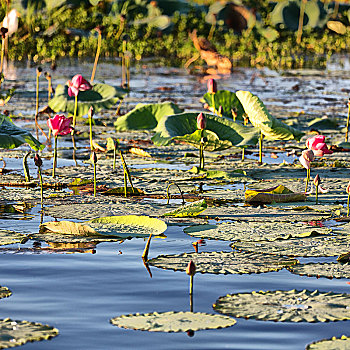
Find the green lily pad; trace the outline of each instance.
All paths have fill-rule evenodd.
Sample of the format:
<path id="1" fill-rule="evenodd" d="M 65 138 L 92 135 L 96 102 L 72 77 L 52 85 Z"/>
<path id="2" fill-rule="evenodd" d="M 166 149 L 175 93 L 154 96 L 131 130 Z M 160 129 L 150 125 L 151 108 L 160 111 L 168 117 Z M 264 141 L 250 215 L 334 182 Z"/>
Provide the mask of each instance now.
<path id="1" fill-rule="evenodd" d="M 343 235 L 332 236 L 326 235 L 327 236 L 302 238 L 297 238 L 285 240 L 265 241 L 254 242 L 242 241 L 231 244 L 232 248 L 245 251 L 264 253 L 277 254 L 289 256 L 312 257 L 337 256 L 344 252 L 350 250 L 350 238 Z"/>
<path id="2" fill-rule="evenodd" d="M 0 114 L 0 148 L 11 149 L 18 147 L 24 143 L 28 143 L 30 147 L 34 150 L 39 151 L 37 150 L 42 150 L 45 146 L 43 145 L 27 131 L 16 126 L 9 117 L 5 116 L 7 115 Z"/>
<path id="3" fill-rule="evenodd" d="M 234 92 L 229 91 L 225 90 L 218 90 L 215 94 L 207 93 L 203 96 L 203 101 L 209 105 L 209 107 L 213 107 L 213 97 L 214 99 L 215 109 L 218 110 L 222 106 L 222 115 L 233 120 L 232 111 L 233 109 L 237 115 L 237 120 L 243 120 L 244 109 L 241 103 Z"/>
<path id="4" fill-rule="evenodd" d="M 265 223 L 249 221 L 235 221 L 233 222 L 226 222 L 215 225 L 197 225 L 188 227 L 184 229 L 185 233 L 191 236 L 206 239 L 215 239 L 227 241 L 234 241 L 238 240 L 243 241 L 270 241 L 300 237 L 312 237 L 327 234 L 331 232 L 331 230 L 326 228 L 317 228 L 301 224 L 284 222 L 265 222 Z"/>
<path id="5" fill-rule="evenodd" d="M 251 123 L 257 128 L 259 128 L 265 137 L 270 140 L 289 140 L 293 139 L 300 140 L 304 133 L 284 123 L 271 115 L 266 108 L 263 103 L 259 98 L 248 91 L 237 91 L 236 94 L 238 98 L 242 104 L 247 115 Z"/>
<path id="6" fill-rule="evenodd" d="M 198 174 L 204 175 L 208 179 L 219 179 L 221 178 L 232 182 L 244 180 L 250 180 L 251 178 L 247 176 L 245 171 L 239 169 L 232 171 L 211 170 L 201 169 L 199 167 L 195 166 L 188 170 L 193 173 Z"/>
<path id="7" fill-rule="evenodd" d="M 347 337 L 343 335 L 339 338 L 333 337 L 330 339 L 318 341 L 307 345 L 306 350 L 348 350 L 350 347 L 350 338 Z"/>
<path id="8" fill-rule="evenodd" d="M 176 312 L 172 311 L 170 312 L 139 314 L 122 315 L 111 319 L 110 322 L 118 327 L 137 330 L 163 332 L 178 332 L 197 331 L 207 329 L 215 329 L 226 328 L 234 325 L 236 321 L 230 317 L 212 314 L 197 312 L 198 313 L 190 312 Z"/>
<path id="9" fill-rule="evenodd" d="M 350 308 L 348 307 L 350 300 L 350 294 L 342 293 L 311 291 L 306 290 L 298 291 L 296 289 L 287 291 L 255 291 L 251 293 L 240 293 L 228 295 L 219 298 L 213 306 L 215 310 L 223 314 L 238 317 L 243 317 L 247 319 L 252 319 L 268 321 L 285 322 L 322 322 L 348 320 L 350 319 Z"/>
<path id="10" fill-rule="evenodd" d="M 207 207 L 206 201 L 204 199 L 199 201 L 198 201 L 187 204 L 169 212 L 164 213 L 162 216 L 167 217 L 191 217 L 196 216 L 202 213 Z"/>
<path id="11" fill-rule="evenodd" d="M 0 348 L 3 349 L 11 348 L 25 344 L 24 343 L 51 339 L 59 334 L 59 330 L 50 326 L 32 322 L 16 320 L 7 318 L 0 321 Z"/>
<path id="12" fill-rule="evenodd" d="M 51 239 L 56 235 L 60 235 L 60 237 L 53 242 L 61 241 L 65 242 L 65 238 L 70 242 L 72 242 L 71 238 L 74 238 L 74 242 L 79 241 L 87 241 L 83 238 L 87 238 L 91 241 L 105 241 L 105 238 L 120 238 L 143 237 L 147 237 L 151 234 L 158 235 L 162 234 L 167 228 L 167 224 L 158 219 L 148 217 L 148 216 L 127 215 L 123 216 L 112 216 L 99 218 L 79 223 L 67 221 L 57 221 L 40 224 L 39 235 L 30 235 L 36 239 L 42 239 L 52 241 Z"/>
<path id="13" fill-rule="evenodd" d="M 345 278 L 350 279 L 350 273 L 349 264 L 331 263 L 309 263 L 307 264 L 299 264 L 292 267 L 290 269 L 292 273 L 303 276 L 305 275 L 311 277 L 315 277 L 320 278 L 318 277 L 335 278 Z"/>
<path id="14" fill-rule="evenodd" d="M 222 150 L 233 146 L 242 147 L 256 144 L 258 140 L 258 129 L 244 126 L 226 118 L 204 113 L 207 121 L 206 126 L 206 130 L 210 139 L 205 146 L 208 151 Z M 199 144 L 200 138 L 198 138 L 197 119 L 198 113 L 185 112 L 164 117 L 160 120 L 156 129 L 156 134 L 152 137 L 152 141 L 157 145 L 169 145 L 172 140 L 179 139 L 199 148 Z"/>
<path id="15" fill-rule="evenodd" d="M 120 117 L 113 123 L 117 131 L 140 130 L 151 130 L 157 127 L 158 123 L 161 118 L 165 116 L 177 114 L 183 112 L 178 106 L 171 102 L 163 102 L 165 103 L 151 104 L 139 104 L 132 110 L 126 114 Z"/>
<path id="16" fill-rule="evenodd" d="M 12 244 L 19 243 L 25 238 L 26 238 L 26 235 L 12 231 L 8 230 L 0 230 L 0 246 Z"/>
<path id="17" fill-rule="evenodd" d="M 112 107 L 126 94 L 126 90 L 105 84 L 94 84 L 91 90 L 84 91 L 80 91 L 78 95 L 78 99 L 77 116 L 82 116 L 87 114 L 91 105 L 94 109 L 95 113 L 102 109 L 107 109 Z M 55 95 L 49 102 L 49 107 L 53 109 L 56 112 L 67 112 L 71 114 L 74 114 L 75 98 L 68 95 L 68 85 L 58 85 L 56 89 Z"/>
<path id="18" fill-rule="evenodd" d="M 149 264 L 156 267 L 164 269 L 170 269 L 176 271 L 185 271 L 189 262 L 192 260 L 196 265 L 196 272 L 202 273 L 221 274 L 240 274 L 263 273 L 275 271 L 278 271 L 286 267 L 298 263 L 297 259 L 286 258 L 275 255 L 267 254 L 262 254 L 235 252 L 202 252 L 200 253 L 186 253 L 178 255 L 161 255 L 148 261 Z"/>
<path id="19" fill-rule="evenodd" d="M 334 119 L 326 117 L 321 117 L 323 118 L 316 118 L 309 122 L 308 125 L 311 128 L 321 130 L 337 129 L 338 125 L 337 121 Z"/>

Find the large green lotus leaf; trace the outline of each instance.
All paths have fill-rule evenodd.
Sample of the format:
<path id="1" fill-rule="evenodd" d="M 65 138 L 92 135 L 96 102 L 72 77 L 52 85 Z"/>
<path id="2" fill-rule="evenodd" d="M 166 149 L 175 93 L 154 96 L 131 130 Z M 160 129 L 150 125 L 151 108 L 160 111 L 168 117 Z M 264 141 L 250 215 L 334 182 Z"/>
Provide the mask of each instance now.
<path id="1" fill-rule="evenodd" d="M 204 175 L 208 179 L 223 179 L 227 180 L 231 182 L 241 182 L 242 180 L 247 181 L 252 180 L 252 178 L 247 176 L 246 172 L 242 170 L 238 169 L 231 171 L 214 170 L 200 169 L 199 167 L 195 166 L 189 170 L 189 171 L 195 174 L 199 174 Z"/>
<path id="2" fill-rule="evenodd" d="M 350 349 L 350 338 L 347 337 L 343 335 L 339 338 L 333 337 L 330 339 L 318 341 L 307 345 L 306 350 L 346 350 Z"/>
<path id="3" fill-rule="evenodd" d="M 252 319 L 268 321 L 287 322 L 322 322 L 348 320 L 350 319 L 350 309 L 348 306 L 350 302 L 350 294 L 342 293 L 325 292 L 303 290 L 301 291 L 294 290 L 284 291 L 279 290 L 277 291 L 254 291 L 251 293 L 239 293 L 220 297 L 213 306 L 215 310 L 223 314 L 238 317 L 243 317 L 247 319 Z"/>
<path id="4" fill-rule="evenodd" d="M 14 320 L 7 318 L 0 321 L 0 349 L 4 349 L 16 347 L 25 344 L 24 343 L 51 339 L 59 334 L 59 330 L 55 328 L 48 325 L 26 321 Z"/>
<path id="5" fill-rule="evenodd" d="M 113 106 L 126 94 L 126 90 L 105 84 L 94 84 L 92 90 L 80 91 L 78 95 L 78 101 L 77 116 L 82 116 L 87 114 L 90 106 L 93 106 L 95 112 L 96 112 L 102 109 L 107 109 Z M 67 112 L 71 114 L 74 114 L 75 98 L 68 95 L 68 85 L 58 85 L 56 89 L 55 95 L 49 102 L 49 107 L 53 109 L 56 112 Z"/>
<path id="6" fill-rule="evenodd" d="M 236 94 L 242 104 L 247 115 L 251 123 L 257 128 L 259 128 L 266 138 L 272 140 L 289 140 L 294 139 L 299 140 L 303 136 L 302 132 L 292 127 L 287 125 L 271 115 L 266 108 L 263 103 L 259 98 L 248 91 L 237 91 Z"/>
<path id="7" fill-rule="evenodd" d="M 242 147 L 256 144 L 258 140 L 258 129 L 244 126 L 226 118 L 204 113 L 207 121 L 206 130 L 215 133 L 219 140 L 224 141 L 230 141 L 227 144 L 227 148 L 231 145 L 239 147 Z M 156 129 L 156 134 L 152 137 L 152 141 L 157 145 L 168 145 L 174 139 L 183 136 L 193 134 L 197 129 L 197 119 L 198 113 L 187 112 L 164 117 L 160 120 Z M 219 149 L 224 149 L 222 145 Z"/>
<path id="8" fill-rule="evenodd" d="M 174 210 L 165 213 L 161 216 L 168 217 L 190 217 L 197 216 L 202 213 L 206 208 L 207 210 L 207 204 L 205 200 L 204 199 L 202 200 L 193 202 L 186 205 L 180 207 Z"/>
<path id="9" fill-rule="evenodd" d="M 99 218 L 81 223 L 77 223 L 68 221 L 57 221 L 44 223 L 40 225 L 39 234 L 43 236 L 55 234 L 63 235 L 66 237 L 70 235 L 77 237 L 77 239 L 87 237 L 94 241 L 98 238 L 103 241 L 105 236 L 110 237 L 124 238 L 139 237 L 146 237 L 151 234 L 158 235 L 163 233 L 167 228 L 166 223 L 158 219 L 147 217 L 149 216 L 128 215 L 123 216 L 112 216 Z M 38 235 L 31 235 L 36 239 Z"/>
<path id="10" fill-rule="evenodd" d="M 282 24 L 289 29 L 294 31 L 298 30 L 301 1 L 299 0 L 286 0 L 278 3 L 275 7 L 270 16 L 272 26 L 273 25 Z M 306 1 L 303 23 L 303 28 L 311 28 L 322 27 L 325 23 L 325 11 L 318 2 L 314 0 Z"/>
<path id="11" fill-rule="evenodd" d="M 261 190 L 247 189 L 245 192 L 245 198 L 246 202 L 251 203 L 281 203 L 296 202 L 305 201 L 306 197 L 305 193 L 296 193 L 290 190 L 283 185 L 279 185 L 274 187 Z"/>
<path id="12" fill-rule="evenodd" d="M 11 120 L 11 119 L 4 115 L 0 114 L 0 148 L 11 149 L 18 147 L 24 143 L 28 143 L 32 149 L 37 151 L 43 149 L 45 146 L 41 144 L 38 140 L 31 135 L 31 133 L 16 126 Z"/>
<path id="13" fill-rule="evenodd" d="M 178 332 L 197 331 L 207 329 L 216 329 L 229 327 L 234 325 L 236 321 L 230 317 L 212 314 L 188 312 L 176 312 L 172 311 L 170 312 L 139 314 L 122 315 L 111 319 L 110 322 L 118 327 L 137 330 L 163 332 Z"/>
<path id="14" fill-rule="evenodd" d="M 307 264 L 299 264 L 292 267 L 290 269 L 292 273 L 300 275 L 305 275 L 311 277 L 315 277 L 320 278 L 318 277 L 335 278 L 345 278 L 350 279 L 350 273 L 349 264 L 331 263 L 309 263 Z"/>
<path id="15" fill-rule="evenodd" d="M 8 230 L 0 230 L 0 246 L 5 245 L 13 244 L 16 243 L 20 243 L 22 240 L 26 238 L 26 235 L 12 231 Z"/>
<path id="16" fill-rule="evenodd" d="M 113 123 L 117 131 L 140 130 L 151 130 L 157 127 L 158 123 L 161 118 L 165 116 L 177 114 L 183 112 L 181 109 L 171 102 L 163 102 L 165 103 L 151 104 L 139 104 L 132 110 L 126 114 L 120 117 Z"/>
<path id="17" fill-rule="evenodd" d="M 233 243 L 232 248 L 245 251 L 264 253 L 277 254 L 291 256 L 316 257 L 329 256 L 337 256 L 341 254 L 345 251 L 350 251 L 350 238 L 346 236 L 332 236 L 326 235 L 326 236 L 302 238 L 297 238 L 286 240 L 265 241 L 253 242 L 244 241 Z"/>
<path id="18" fill-rule="evenodd" d="M 275 271 L 278 271 L 286 267 L 299 263 L 296 259 L 287 258 L 270 254 L 261 254 L 237 252 L 203 252 L 199 253 L 186 253 L 178 255 L 162 255 L 148 261 L 149 264 L 156 267 L 164 269 L 170 269 L 176 271 L 185 271 L 189 262 L 192 260 L 196 266 L 196 271 L 201 273 L 222 274 L 240 274 L 263 273 Z"/>
<path id="19" fill-rule="evenodd" d="M 218 110 L 222 106 L 222 114 L 229 119 L 233 119 L 232 110 L 237 114 L 236 120 L 243 120 L 244 109 L 241 103 L 234 92 L 229 91 L 225 90 L 218 90 L 215 94 L 207 93 L 203 96 L 203 101 L 209 105 L 209 107 L 213 107 L 213 97 L 214 99 L 215 109 Z"/>
<path id="20" fill-rule="evenodd" d="M 6 287 L 0 286 L 0 299 L 5 298 L 6 298 L 12 295 L 12 292 Z"/>
<path id="21" fill-rule="evenodd" d="M 289 239 L 293 237 L 303 237 L 316 236 L 330 233 L 332 230 L 325 228 L 318 228 L 297 223 L 279 222 L 265 222 L 265 223 L 249 221 L 236 221 L 232 222 L 226 222 L 215 225 L 195 225 L 184 229 L 185 233 L 195 237 L 206 239 L 215 239 L 227 241 L 234 241 L 238 240 L 245 241 L 273 241 L 277 239 Z"/>

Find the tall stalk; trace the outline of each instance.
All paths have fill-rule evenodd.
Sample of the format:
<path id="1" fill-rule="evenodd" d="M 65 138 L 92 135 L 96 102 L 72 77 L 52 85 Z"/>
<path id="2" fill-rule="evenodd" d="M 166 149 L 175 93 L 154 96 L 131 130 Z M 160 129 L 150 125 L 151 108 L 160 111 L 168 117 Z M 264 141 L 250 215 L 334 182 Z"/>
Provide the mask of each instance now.
<path id="1" fill-rule="evenodd" d="M 90 84 L 93 84 L 97 67 L 97 65 L 100 53 L 102 40 L 102 36 L 101 27 L 97 27 L 95 28 L 98 33 L 98 40 L 97 49 L 96 53 L 95 58 L 93 69 L 90 81 Z"/>
<path id="2" fill-rule="evenodd" d="M 296 41 L 298 45 L 301 43 L 302 33 L 303 29 L 303 25 L 305 9 L 307 0 L 301 0 L 301 3 L 299 17 L 299 22 L 298 26 L 297 37 Z"/>

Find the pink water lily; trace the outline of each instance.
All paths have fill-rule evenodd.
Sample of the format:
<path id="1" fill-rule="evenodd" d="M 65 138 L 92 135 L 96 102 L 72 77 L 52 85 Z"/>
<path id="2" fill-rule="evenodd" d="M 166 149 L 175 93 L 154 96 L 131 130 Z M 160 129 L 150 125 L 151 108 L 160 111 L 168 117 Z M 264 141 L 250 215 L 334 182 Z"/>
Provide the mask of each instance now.
<path id="1" fill-rule="evenodd" d="M 54 118 L 50 119 L 50 117 L 47 121 L 48 126 L 52 131 L 53 136 L 56 137 L 59 135 L 65 135 L 69 134 L 72 130 L 71 126 L 70 126 L 72 119 L 73 118 L 67 118 L 63 115 L 56 114 Z"/>
<path id="2" fill-rule="evenodd" d="M 217 91 L 217 84 L 215 80 L 213 79 L 209 79 L 207 83 L 208 94 L 209 93 L 216 93 Z"/>
<path id="3" fill-rule="evenodd" d="M 84 80 L 83 76 L 78 74 L 73 77 L 71 81 L 69 80 L 67 83 L 69 87 L 68 88 L 68 94 L 70 97 L 77 96 L 80 90 L 81 91 L 86 91 L 92 89 L 92 87 L 90 83 L 85 79 Z"/>
<path id="4" fill-rule="evenodd" d="M 309 170 L 311 167 L 311 163 L 314 159 L 314 152 L 310 149 L 308 150 L 304 150 L 299 158 L 300 163 L 302 164 L 305 169 Z"/>
<path id="5" fill-rule="evenodd" d="M 306 145 L 309 150 L 313 150 L 315 156 L 322 156 L 325 154 L 330 154 L 334 153 L 330 150 L 329 150 L 327 145 L 325 142 L 325 136 L 323 135 L 317 135 L 313 137 L 307 139 L 306 144 Z"/>

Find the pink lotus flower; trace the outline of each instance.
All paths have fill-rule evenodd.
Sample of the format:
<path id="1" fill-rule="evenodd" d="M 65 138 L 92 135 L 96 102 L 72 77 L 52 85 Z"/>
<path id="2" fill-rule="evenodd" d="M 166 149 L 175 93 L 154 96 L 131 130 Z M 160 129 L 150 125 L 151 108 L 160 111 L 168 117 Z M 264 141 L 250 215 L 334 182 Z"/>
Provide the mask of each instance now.
<path id="1" fill-rule="evenodd" d="M 197 128 L 200 130 L 202 130 L 206 128 L 206 117 L 202 114 L 204 113 L 200 113 L 197 117 Z"/>
<path id="2" fill-rule="evenodd" d="M 311 150 L 304 150 L 299 158 L 300 163 L 304 166 L 303 167 L 307 169 L 308 171 L 311 167 L 311 163 L 314 159 L 314 152 Z"/>
<path id="3" fill-rule="evenodd" d="M 72 130 L 71 126 L 70 126 L 72 119 L 73 118 L 67 118 L 63 115 L 58 115 L 57 113 L 54 118 L 50 119 L 50 117 L 47 121 L 48 126 L 52 131 L 53 136 L 55 137 L 59 135 L 65 135 L 69 134 Z"/>
<path id="4" fill-rule="evenodd" d="M 68 94 L 70 97 L 77 96 L 79 92 L 80 91 L 84 91 L 92 89 L 92 87 L 90 83 L 80 75 L 78 74 L 73 77 L 71 81 L 69 80 L 67 83 L 69 87 L 68 90 Z"/>
<path id="5" fill-rule="evenodd" d="M 325 141 L 325 136 L 323 135 L 317 135 L 315 136 L 310 138 L 306 140 L 306 145 L 309 150 L 313 150 L 315 156 L 322 156 L 325 154 L 330 154 L 334 153 L 332 151 L 328 149 L 328 147 L 324 141 Z"/>
<path id="6" fill-rule="evenodd" d="M 216 93 L 217 91 L 217 84 L 215 80 L 213 79 L 209 79 L 207 83 L 208 93 Z"/>

